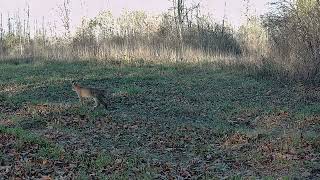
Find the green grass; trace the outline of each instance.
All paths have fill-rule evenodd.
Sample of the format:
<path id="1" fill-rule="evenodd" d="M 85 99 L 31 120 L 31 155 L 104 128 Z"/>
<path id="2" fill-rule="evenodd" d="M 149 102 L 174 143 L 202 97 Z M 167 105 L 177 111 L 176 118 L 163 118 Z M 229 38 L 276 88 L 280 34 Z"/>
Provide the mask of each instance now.
<path id="1" fill-rule="evenodd" d="M 0 63 L 0 106 L 1 118 L 12 122 L 11 126 L 1 125 L 0 132 L 12 134 L 22 140 L 17 142 L 17 148 L 23 148 L 24 141 L 43 145 L 37 150 L 37 156 L 58 160 L 61 156 L 61 150 L 53 147 L 63 147 L 64 161 L 78 166 L 75 177 L 84 178 L 95 172 L 97 177 L 113 179 L 136 177 L 143 179 L 183 176 L 187 174 L 180 169 L 186 169 L 194 178 L 218 178 L 227 177 L 238 180 L 242 177 L 298 177 L 301 170 L 311 172 L 319 164 L 313 162 L 306 166 L 310 160 L 282 159 L 294 152 L 309 153 L 302 144 L 307 142 L 318 158 L 320 134 L 316 133 L 320 126 L 319 118 L 320 112 L 318 102 L 305 98 L 296 85 L 264 78 L 255 78 L 239 71 L 228 71 L 207 66 L 189 65 L 151 65 L 138 67 L 127 65 L 119 66 L 86 62 L 36 62 L 14 64 Z M 93 111 L 90 103 L 81 107 L 75 93 L 71 89 L 71 81 L 76 81 L 83 85 L 104 88 L 116 94 L 109 109 L 100 108 Z M 272 155 L 277 157 L 270 162 L 262 162 Z M 306 135 L 303 140 L 298 137 L 300 132 Z M 266 144 L 272 148 L 272 152 L 265 150 Z M 285 146 L 291 148 L 289 154 Z M 242 138 L 238 139 L 236 134 L 240 134 Z M 48 136 L 53 138 L 48 142 Z M 288 145 L 282 145 L 285 140 Z M 291 167 L 285 169 L 285 164 Z M 316 176 L 311 173 L 310 177 Z"/>
<path id="2" fill-rule="evenodd" d="M 17 150 L 22 150 L 24 149 L 26 144 L 36 144 L 40 146 L 39 151 L 39 156 L 47 158 L 50 158 L 59 159 L 59 155 L 60 157 L 63 152 L 63 149 L 50 143 L 50 142 L 38 136 L 38 135 L 20 128 L 11 128 L 0 125 L 0 133 L 3 134 L 9 134 L 14 136 L 17 138 L 14 144 L 14 145 Z"/>

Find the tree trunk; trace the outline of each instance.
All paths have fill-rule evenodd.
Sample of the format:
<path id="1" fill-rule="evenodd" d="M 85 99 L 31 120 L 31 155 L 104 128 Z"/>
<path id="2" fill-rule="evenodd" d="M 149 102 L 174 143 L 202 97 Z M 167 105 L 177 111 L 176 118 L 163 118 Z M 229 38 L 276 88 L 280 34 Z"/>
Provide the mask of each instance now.
<path id="1" fill-rule="evenodd" d="M 176 22 L 177 24 L 177 31 L 178 43 L 176 51 L 176 62 L 181 61 L 183 61 L 183 53 L 184 49 L 183 38 L 183 18 L 184 4 L 184 0 L 177 0 L 177 17 L 178 21 Z"/>

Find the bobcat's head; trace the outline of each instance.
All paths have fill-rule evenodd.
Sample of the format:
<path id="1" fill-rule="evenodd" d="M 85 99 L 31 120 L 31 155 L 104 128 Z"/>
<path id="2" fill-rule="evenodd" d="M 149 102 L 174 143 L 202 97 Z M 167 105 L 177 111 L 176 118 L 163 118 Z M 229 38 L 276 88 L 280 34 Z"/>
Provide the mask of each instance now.
<path id="1" fill-rule="evenodd" d="M 74 82 L 72 82 L 72 90 L 74 91 L 78 91 L 80 87 L 80 85 L 78 83 Z"/>

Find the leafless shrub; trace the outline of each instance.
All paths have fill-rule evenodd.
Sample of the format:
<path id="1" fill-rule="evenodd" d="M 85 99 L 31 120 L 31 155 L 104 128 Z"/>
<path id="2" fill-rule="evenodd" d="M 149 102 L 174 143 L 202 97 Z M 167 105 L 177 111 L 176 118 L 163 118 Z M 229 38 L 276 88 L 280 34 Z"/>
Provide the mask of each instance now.
<path id="1" fill-rule="evenodd" d="M 302 80 L 306 82 L 316 83 L 319 81 L 320 63 L 320 2 L 316 0 L 304 0 L 290 1 L 284 0 L 273 5 L 277 6 L 277 11 L 274 12 L 265 17 L 265 24 L 269 33 L 272 46 L 272 58 L 286 71 L 288 76 L 298 80 Z"/>

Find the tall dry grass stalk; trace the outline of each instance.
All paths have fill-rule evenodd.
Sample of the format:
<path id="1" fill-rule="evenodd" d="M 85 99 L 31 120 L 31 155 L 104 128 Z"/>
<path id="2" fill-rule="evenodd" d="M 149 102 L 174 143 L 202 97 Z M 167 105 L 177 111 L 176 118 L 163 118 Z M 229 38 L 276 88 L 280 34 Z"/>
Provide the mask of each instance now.
<path id="1" fill-rule="evenodd" d="M 64 36 L 58 36 L 54 34 L 54 27 L 50 28 L 52 32 L 51 35 L 46 32 L 44 28 L 40 28 L 35 31 L 37 33 L 28 41 L 25 40 L 29 37 L 16 32 L 7 32 L 4 37 L 4 42 L 0 45 L 6 49 L 1 55 L 1 59 L 20 58 L 34 58 L 73 60 L 78 59 L 95 59 L 101 61 L 122 61 L 122 63 L 141 61 L 157 63 L 174 62 L 177 58 L 177 49 L 181 48 L 179 44 L 182 41 L 176 35 L 176 30 L 175 17 L 171 16 L 170 13 L 159 16 L 150 16 L 138 10 L 133 12 L 124 12 L 121 17 L 116 18 L 109 12 L 103 12 L 93 19 L 84 19 L 81 25 L 73 35 L 69 34 L 69 28 L 66 28 Z M 214 23 L 206 17 L 197 17 L 197 20 L 189 18 L 183 25 L 183 37 L 183 62 L 195 62 L 214 61 L 219 57 L 241 54 L 240 46 L 232 33 L 231 29 Z M 16 26 L 14 23 L 9 26 Z M 21 44 L 21 41 L 26 43 Z"/>

